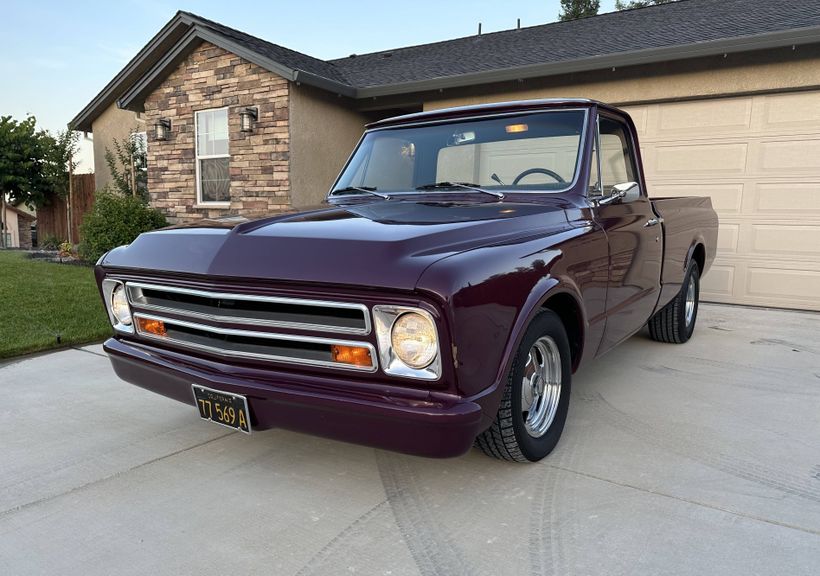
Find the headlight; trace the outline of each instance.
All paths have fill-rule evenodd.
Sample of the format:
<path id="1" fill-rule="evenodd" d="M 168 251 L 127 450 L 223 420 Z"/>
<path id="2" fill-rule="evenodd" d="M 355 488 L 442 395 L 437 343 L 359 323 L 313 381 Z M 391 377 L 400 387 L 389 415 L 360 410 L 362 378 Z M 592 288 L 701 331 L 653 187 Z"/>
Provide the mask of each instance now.
<path id="1" fill-rule="evenodd" d="M 406 306 L 376 305 L 373 309 L 374 325 L 378 347 L 380 368 L 389 375 L 432 381 L 440 379 L 442 372 L 442 364 L 437 327 L 432 315 L 424 309 Z"/>
<path id="2" fill-rule="evenodd" d="M 106 279 L 102 283 L 102 290 L 104 303 L 112 325 L 118 332 L 133 333 L 132 316 L 126 293 L 126 288 L 120 280 Z"/>
<path id="3" fill-rule="evenodd" d="M 437 336 L 435 328 L 431 321 L 426 317 L 414 312 L 406 312 L 399 316 L 393 325 L 391 333 L 391 341 L 392 347 L 397 357 L 408 366 L 415 369 L 421 369 L 430 365 L 437 355 Z"/>
<path id="4" fill-rule="evenodd" d="M 118 322 L 124 325 L 129 326 L 132 322 L 131 312 L 125 292 L 125 288 L 122 284 L 118 284 L 114 289 L 111 296 L 111 310 L 114 317 Z"/>

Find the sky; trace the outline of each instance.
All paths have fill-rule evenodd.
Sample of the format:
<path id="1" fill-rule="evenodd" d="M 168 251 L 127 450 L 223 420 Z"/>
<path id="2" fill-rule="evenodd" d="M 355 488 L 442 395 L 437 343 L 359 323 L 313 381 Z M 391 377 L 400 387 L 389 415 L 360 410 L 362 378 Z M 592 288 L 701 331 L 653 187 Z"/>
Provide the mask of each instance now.
<path id="1" fill-rule="evenodd" d="M 65 129 L 67 124 L 179 10 L 185 10 L 315 57 L 327 59 L 449 39 L 475 34 L 480 21 L 484 33 L 514 28 L 518 17 L 524 27 L 556 21 L 560 10 L 559 0 L 409 0 L 402 3 L 394 0 L 322 1 L 315 0 L 251 2 L 164 0 L 62 1 L 54 0 L 0 0 L 0 12 L 6 25 L 0 44 L 0 115 L 23 119 L 29 114 L 36 116 L 39 125 L 53 132 Z M 84 141 L 79 172 L 91 170 L 90 141 Z M 614 10 L 614 0 L 601 0 L 601 13 Z"/>

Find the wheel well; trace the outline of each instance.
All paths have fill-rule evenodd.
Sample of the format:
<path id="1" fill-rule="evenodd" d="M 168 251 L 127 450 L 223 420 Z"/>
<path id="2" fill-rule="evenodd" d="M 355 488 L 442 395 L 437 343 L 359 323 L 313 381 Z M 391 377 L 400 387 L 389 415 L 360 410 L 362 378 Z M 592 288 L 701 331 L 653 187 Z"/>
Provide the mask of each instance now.
<path id="1" fill-rule="evenodd" d="M 570 294 L 562 293 L 550 297 L 544 304 L 542 308 L 551 310 L 557 314 L 561 320 L 567 333 L 571 351 L 573 372 L 577 368 L 583 347 L 583 322 L 580 308 L 576 300 Z"/>
<path id="2" fill-rule="evenodd" d="M 703 244 L 697 244 L 693 252 L 692 257 L 699 266 L 699 272 L 702 274 L 704 270 L 705 262 L 705 249 Z"/>

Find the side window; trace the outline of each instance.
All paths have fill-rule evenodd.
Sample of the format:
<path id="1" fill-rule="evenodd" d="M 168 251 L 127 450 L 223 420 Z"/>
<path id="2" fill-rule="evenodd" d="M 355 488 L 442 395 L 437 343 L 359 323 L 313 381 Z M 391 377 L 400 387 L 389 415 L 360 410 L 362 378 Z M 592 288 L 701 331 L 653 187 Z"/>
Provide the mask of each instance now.
<path id="1" fill-rule="evenodd" d="M 622 122 L 603 116 L 599 120 L 599 137 L 601 176 L 601 182 L 604 194 L 610 194 L 614 185 L 629 182 L 639 182 L 637 175 L 636 164 L 628 129 Z M 623 200 L 630 201 L 640 197 L 640 191 L 636 188 L 634 193 Z"/>

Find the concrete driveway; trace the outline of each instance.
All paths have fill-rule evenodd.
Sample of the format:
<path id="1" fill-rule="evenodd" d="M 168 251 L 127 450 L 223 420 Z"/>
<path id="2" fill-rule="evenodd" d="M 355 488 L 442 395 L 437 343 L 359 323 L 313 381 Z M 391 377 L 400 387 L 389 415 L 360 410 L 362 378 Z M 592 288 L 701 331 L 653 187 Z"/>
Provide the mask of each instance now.
<path id="1" fill-rule="evenodd" d="M 494 461 L 475 451 L 462 458 L 439 461 L 400 455 L 277 430 L 245 436 L 202 421 L 192 408 L 117 381 L 98 346 L 30 358 L 0 368 L 0 575 L 327 574 L 455 575 L 538 574 L 664 575 L 677 574 L 817 574 L 820 570 L 820 314 L 703 305 L 695 338 L 684 346 L 657 344 L 640 334 L 576 376 L 567 428 L 556 452 L 537 465 L 518 465 Z"/>

